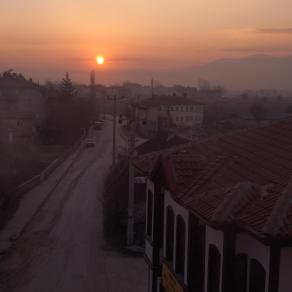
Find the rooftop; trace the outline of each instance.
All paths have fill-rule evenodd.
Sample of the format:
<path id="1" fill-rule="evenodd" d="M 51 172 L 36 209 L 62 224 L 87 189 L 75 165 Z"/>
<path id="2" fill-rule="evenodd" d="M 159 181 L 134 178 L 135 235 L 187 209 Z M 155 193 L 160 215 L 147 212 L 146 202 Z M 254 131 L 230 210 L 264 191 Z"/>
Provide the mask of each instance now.
<path id="1" fill-rule="evenodd" d="M 38 88 L 39 86 L 37 83 L 33 82 L 33 80 L 32 79 L 28 80 L 21 74 L 14 73 L 13 71 L 7 71 L 9 72 L 5 72 L 1 75 L 0 73 L 0 88 L 15 88 L 13 89 L 20 88 Z"/>
<path id="2" fill-rule="evenodd" d="M 151 157 L 153 169 L 157 169 L 159 164 L 164 164 L 163 171 L 165 179 L 165 187 L 169 189 L 177 202 L 185 206 L 204 220 L 215 226 L 227 224 L 235 224 L 252 232 L 260 237 L 292 239 L 292 194 L 289 181 L 292 177 L 292 118 L 266 126 L 238 131 L 234 133 L 181 147 L 166 154 L 157 153 L 155 159 Z M 143 163 L 147 166 L 147 160 L 145 156 Z M 143 169 L 142 163 L 138 166 Z"/>
<path id="3" fill-rule="evenodd" d="M 148 107 L 156 107 L 164 105 L 174 106 L 177 105 L 202 105 L 202 104 L 186 97 L 182 96 L 173 95 L 171 96 L 163 96 L 165 95 L 159 96 L 155 95 L 151 98 L 142 100 L 140 104 L 141 106 Z"/>
<path id="4" fill-rule="evenodd" d="M 157 151 L 164 149 L 170 148 L 178 145 L 185 144 L 191 142 L 187 139 L 176 135 L 169 135 L 166 133 L 159 133 L 154 137 L 147 141 L 137 147 L 136 146 L 136 151 L 140 154 L 144 154 Z"/>

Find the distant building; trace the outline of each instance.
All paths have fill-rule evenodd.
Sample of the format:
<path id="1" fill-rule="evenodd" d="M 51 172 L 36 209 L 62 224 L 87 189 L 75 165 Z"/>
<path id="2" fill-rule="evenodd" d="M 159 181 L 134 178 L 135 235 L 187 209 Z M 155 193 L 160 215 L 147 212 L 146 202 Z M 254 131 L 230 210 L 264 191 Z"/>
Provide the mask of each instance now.
<path id="1" fill-rule="evenodd" d="M 38 85 L 31 80 L 26 80 L 22 75 L 11 72 L 7 72 L 0 75 L 0 141 L 3 143 L 9 143 L 34 144 L 36 140 L 37 129 L 41 126 L 47 115 L 47 100 L 39 85 Z"/>
<path id="2" fill-rule="evenodd" d="M 17 112 L 12 113 L 10 112 L 0 112 L 0 143 L 6 144 L 20 144 L 30 146 L 35 144 L 37 131 L 35 124 L 35 116 L 29 113 Z"/>
<path id="3" fill-rule="evenodd" d="M 185 291 L 210 292 L 290 292 L 292 285 L 291 271 L 292 267 L 292 205 L 291 201 L 292 183 L 292 119 L 262 127 L 240 131 L 207 141 L 187 145 L 169 153 L 141 157 L 135 160 L 136 168 L 148 175 L 147 185 L 145 258 L 149 268 L 149 291 L 161 291 L 170 292 Z"/>
<path id="4" fill-rule="evenodd" d="M 168 130 L 173 127 L 190 128 L 200 127 L 202 125 L 203 119 L 204 108 L 202 104 L 194 101 L 186 97 L 173 95 L 173 96 L 154 96 L 149 99 L 142 100 L 138 108 L 138 116 L 140 124 L 140 127 L 149 132 L 157 132 L 163 130 Z"/>
<path id="5" fill-rule="evenodd" d="M 40 86 L 35 83 L 31 80 L 26 80 L 22 75 L 9 72 L 7 72 L 0 76 L 0 111 L 13 114 L 14 112 L 23 113 L 28 113 L 34 116 L 36 125 L 39 126 L 45 118 L 47 113 L 46 110 L 46 98 L 41 89 Z"/>

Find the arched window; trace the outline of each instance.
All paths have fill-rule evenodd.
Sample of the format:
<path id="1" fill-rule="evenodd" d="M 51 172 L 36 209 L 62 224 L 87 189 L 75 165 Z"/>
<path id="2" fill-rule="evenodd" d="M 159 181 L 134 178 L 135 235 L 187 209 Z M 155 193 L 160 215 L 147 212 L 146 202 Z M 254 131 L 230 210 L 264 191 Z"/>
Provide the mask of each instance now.
<path id="1" fill-rule="evenodd" d="M 251 259 L 250 264 L 250 287 L 249 291 L 252 292 L 265 292 L 265 288 L 266 274 L 265 270 L 261 264 L 256 260 L 255 259 Z"/>
<path id="2" fill-rule="evenodd" d="M 247 255 L 245 254 L 240 254 L 236 256 L 235 263 L 235 283 L 236 291 L 239 292 L 246 292 L 247 282 Z"/>
<path id="3" fill-rule="evenodd" d="M 174 213 L 171 207 L 167 207 L 166 220 L 166 259 L 171 262 L 173 261 L 173 257 L 174 241 Z"/>
<path id="4" fill-rule="evenodd" d="M 152 230 L 153 214 L 153 193 L 150 191 L 148 191 L 147 208 L 147 235 L 151 237 L 152 235 Z"/>
<path id="5" fill-rule="evenodd" d="M 209 248 L 208 268 L 208 292 L 219 292 L 220 290 L 220 272 L 221 266 L 220 268 L 221 262 L 221 256 L 218 250 L 215 245 L 210 245 Z"/>
<path id="6" fill-rule="evenodd" d="M 185 257 L 185 241 L 186 243 L 185 237 L 186 233 L 185 228 L 186 230 L 184 219 L 180 216 L 178 216 L 177 219 L 176 241 L 176 264 L 175 271 L 179 274 L 180 274 L 184 275 Z"/>

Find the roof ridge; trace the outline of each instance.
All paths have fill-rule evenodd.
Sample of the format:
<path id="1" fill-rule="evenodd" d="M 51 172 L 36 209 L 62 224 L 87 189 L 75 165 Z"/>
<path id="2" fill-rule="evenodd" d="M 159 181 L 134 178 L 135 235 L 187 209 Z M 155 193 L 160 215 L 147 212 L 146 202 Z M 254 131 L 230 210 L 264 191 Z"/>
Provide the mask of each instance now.
<path id="1" fill-rule="evenodd" d="M 265 233 L 270 235 L 275 236 L 277 235 L 279 231 L 283 226 L 289 210 L 292 206 L 292 198 L 291 194 L 292 190 L 292 179 L 291 177 L 286 187 L 283 191 L 281 196 L 278 200 L 273 209 L 264 226 L 262 230 Z"/>

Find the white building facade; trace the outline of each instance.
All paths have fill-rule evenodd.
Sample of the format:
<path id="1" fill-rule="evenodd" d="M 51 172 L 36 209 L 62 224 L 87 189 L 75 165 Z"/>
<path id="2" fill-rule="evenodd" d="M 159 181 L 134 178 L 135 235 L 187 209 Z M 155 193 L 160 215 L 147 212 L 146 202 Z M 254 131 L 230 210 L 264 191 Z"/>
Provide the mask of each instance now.
<path id="1" fill-rule="evenodd" d="M 184 97 L 174 96 L 155 96 L 149 99 L 143 100 L 138 108 L 138 116 L 141 126 L 150 131 L 155 132 L 166 129 L 175 128 L 188 128 L 192 129 L 201 127 L 203 122 L 204 106 L 200 103 L 194 101 L 190 99 Z"/>

